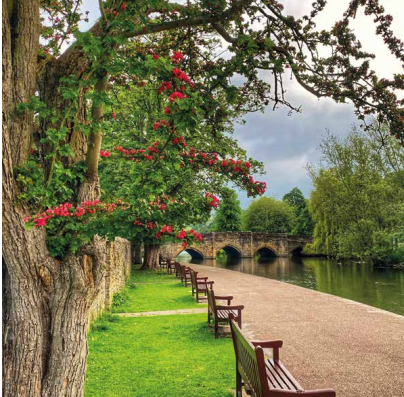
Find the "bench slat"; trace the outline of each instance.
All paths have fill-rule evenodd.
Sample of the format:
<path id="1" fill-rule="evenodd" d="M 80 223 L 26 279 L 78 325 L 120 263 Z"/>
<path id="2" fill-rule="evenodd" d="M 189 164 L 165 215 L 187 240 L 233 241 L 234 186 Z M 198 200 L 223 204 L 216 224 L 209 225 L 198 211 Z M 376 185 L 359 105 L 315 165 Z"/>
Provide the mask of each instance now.
<path id="1" fill-rule="evenodd" d="M 284 366 L 281 361 L 278 361 L 277 363 L 278 367 L 292 384 L 293 384 L 295 389 L 299 391 L 304 391 L 304 389 L 302 387 Z"/>
<path id="2" fill-rule="evenodd" d="M 237 317 L 238 312 L 235 310 L 228 310 L 220 309 L 218 310 L 217 311 L 217 316 L 220 318 L 224 319 L 228 319 L 230 313 Z"/>
<path id="3" fill-rule="evenodd" d="M 294 391 L 298 390 L 301 391 L 303 390 L 297 382 L 285 369 L 281 362 L 276 362 L 269 358 L 266 362 L 266 369 L 268 377 L 270 378 L 272 383 L 274 383 L 274 388 Z"/>
<path id="4" fill-rule="evenodd" d="M 267 364 L 266 367 L 266 371 L 267 377 L 270 383 L 270 389 L 279 389 L 284 390 L 284 389 L 288 390 L 292 390 L 283 382 L 283 380 L 276 371 L 271 365 Z"/>

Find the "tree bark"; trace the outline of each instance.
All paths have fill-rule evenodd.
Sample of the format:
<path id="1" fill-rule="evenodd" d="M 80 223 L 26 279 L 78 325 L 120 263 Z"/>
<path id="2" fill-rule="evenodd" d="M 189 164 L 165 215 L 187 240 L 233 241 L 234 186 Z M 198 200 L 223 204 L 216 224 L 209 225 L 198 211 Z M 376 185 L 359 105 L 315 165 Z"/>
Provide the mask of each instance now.
<path id="1" fill-rule="evenodd" d="M 15 200 L 19 193 L 13 169 L 27 161 L 32 141 L 34 129 L 34 118 L 32 112 L 17 112 L 16 104 L 29 101 L 37 89 L 37 59 L 39 44 L 39 0 L 13 0 L 2 3 L 3 74 L 2 78 L 3 112 L 2 124 L 3 128 L 2 141 L 3 149 L 2 168 L 3 258 L 3 298 L 5 303 L 3 311 L 3 397 L 53 397 L 82 396 L 87 352 L 87 330 L 90 307 L 98 292 L 105 265 L 105 242 L 97 238 L 79 254 L 59 261 L 50 256 L 46 244 L 46 232 L 42 229 L 24 230 L 24 218 L 30 214 L 27 207 Z"/>
<path id="2" fill-rule="evenodd" d="M 160 246 L 158 245 L 145 245 L 144 248 L 144 260 L 143 264 L 142 269 L 156 269 L 160 268 L 159 262 L 160 250 Z"/>
<path id="3" fill-rule="evenodd" d="M 133 263 L 136 264 L 141 264 L 142 262 L 142 244 L 136 243 L 133 244 L 134 249 L 133 258 Z"/>

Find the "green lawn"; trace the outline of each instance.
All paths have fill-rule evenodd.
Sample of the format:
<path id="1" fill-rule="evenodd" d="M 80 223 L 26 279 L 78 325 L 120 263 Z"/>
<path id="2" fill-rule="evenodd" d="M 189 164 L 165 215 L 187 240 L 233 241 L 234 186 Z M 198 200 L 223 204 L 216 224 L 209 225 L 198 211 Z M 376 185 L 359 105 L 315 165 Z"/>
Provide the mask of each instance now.
<path id="1" fill-rule="evenodd" d="M 235 387 L 235 362 L 231 338 L 220 338 L 215 341 L 213 332 L 208 327 L 206 314 L 145 317 L 137 318 L 125 318 L 110 314 L 101 317 L 92 324 L 89 336 L 89 353 L 84 397 L 232 397 L 231 389 Z M 185 288 L 172 276 L 150 272 L 140 274 L 136 271 L 128 283 L 125 299 L 121 300 L 126 312 L 134 312 L 154 310 L 169 310 L 181 308 L 204 307 L 195 304 L 189 288 Z M 142 283 L 158 282 L 160 284 L 137 284 Z"/>
<path id="2" fill-rule="evenodd" d="M 206 307 L 206 304 L 197 304 L 191 293 L 191 286 L 185 288 L 174 275 L 169 275 L 164 271 L 139 271 L 135 270 L 127 284 L 126 288 L 120 293 L 114 296 L 114 303 L 112 309 L 113 313 L 130 313 L 150 311 L 168 310 Z"/>

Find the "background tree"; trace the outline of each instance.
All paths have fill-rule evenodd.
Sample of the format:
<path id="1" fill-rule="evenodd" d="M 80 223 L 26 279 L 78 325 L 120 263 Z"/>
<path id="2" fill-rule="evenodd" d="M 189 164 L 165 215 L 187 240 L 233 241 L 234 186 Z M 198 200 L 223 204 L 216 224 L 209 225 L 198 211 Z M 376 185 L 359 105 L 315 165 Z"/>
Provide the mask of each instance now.
<path id="1" fill-rule="evenodd" d="M 404 156 L 403 148 L 387 135 L 383 137 L 383 144 L 378 146 L 375 131 L 366 133 L 354 127 L 347 137 L 342 140 L 330 135 L 326 137 L 320 147 L 323 157 L 319 167 L 309 167 L 314 187 L 310 200 L 310 208 L 315 223 L 315 248 L 317 252 L 332 256 L 346 258 L 372 259 L 385 262 L 393 251 L 403 224 L 402 211 L 404 203 Z"/>
<path id="2" fill-rule="evenodd" d="M 303 194 L 299 188 L 295 187 L 291 190 L 291 191 L 283 196 L 282 200 L 287 203 L 294 208 L 296 216 L 298 217 L 303 209 L 306 207 L 306 200 Z"/>
<path id="3" fill-rule="evenodd" d="M 309 200 L 306 200 L 305 205 L 296 219 L 295 225 L 292 231 L 293 236 L 294 235 L 301 235 L 312 236 L 314 232 L 315 224 L 312 217 L 309 207 L 310 205 Z"/>
<path id="4" fill-rule="evenodd" d="M 243 230 L 255 232 L 280 233 L 291 233 L 292 230 L 295 223 L 296 217 L 293 208 L 287 203 L 271 197 L 264 197 L 253 201 L 244 213 L 243 226 Z"/>
<path id="5" fill-rule="evenodd" d="M 296 220 L 294 227 L 291 234 L 298 235 L 312 235 L 314 230 L 314 224 L 310 213 L 308 209 L 308 200 L 306 200 L 301 190 L 295 187 L 288 193 L 283 196 L 282 200 L 290 205 L 294 209 Z"/>
<path id="6" fill-rule="evenodd" d="M 227 188 L 223 188 L 221 192 L 221 202 L 216 214 L 215 218 L 214 231 L 241 231 L 241 217 L 242 211 L 240 206 L 240 202 L 237 194 L 234 190 Z"/>
<path id="7" fill-rule="evenodd" d="M 213 213 L 206 222 L 199 223 L 197 224 L 192 224 L 188 227 L 191 229 L 194 229 L 199 231 L 201 233 L 208 233 L 214 231 L 215 221 L 215 213 Z"/>
<path id="8" fill-rule="evenodd" d="M 110 239 L 118 235 L 156 240 L 158 234 L 183 240 L 184 234 L 164 227 L 157 231 L 156 222 L 147 220 L 148 214 L 158 218 L 159 227 L 165 219 L 176 220 L 182 200 L 168 204 L 172 207 L 167 216 L 161 212 L 160 173 L 151 172 L 157 157 L 156 152 L 141 157 L 139 152 L 139 175 L 153 181 L 148 186 L 140 185 L 146 196 L 134 204 L 117 200 L 116 202 L 101 202 L 98 170 L 106 110 L 114 104 L 109 87 L 117 80 L 130 80 L 145 88 L 148 83 L 171 82 L 172 87 L 164 93 L 164 101 L 169 101 L 170 134 L 176 134 L 167 149 L 166 164 L 174 170 L 182 163 L 178 159 L 180 139 L 190 137 L 192 129 L 200 123 L 208 124 L 220 120 L 229 110 L 241 113 L 263 109 L 270 102 L 276 107 L 281 104 L 299 111 L 299 107 L 289 103 L 282 88 L 282 76 L 293 77 L 306 90 L 319 97 L 332 97 L 337 102 L 352 101 L 359 118 L 376 113 L 378 122 L 387 122 L 390 133 L 402 142 L 404 132 L 403 101 L 397 98 L 396 90 L 403 87 L 403 76 L 398 74 L 391 79 L 380 79 L 369 67 L 374 55 L 364 52 L 350 28 L 350 22 L 361 8 L 375 21 L 376 33 L 382 36 L 391 53 L 403 62 L 403 44 L 390 30 L 392 17 L 386 14 L 377 0 L 351 1 L 342 19 L 328 31 L 316 31 L 315 22 L 326 5 L 324 0 L 314 2 L 312 12 L 300 19 L 283 14 L 281 3 L 258 1 L 189 2 L 187 5 L 170 3 L 169 1 L 99 1 L 101 18 L 87 32 L 79 32 L 78 23 L 88 17 L 80 9 L 80 1 L 25 0 L 3 1 L 3 259 L 5 260 L 4 294 L 3 393 L 7 397 L 81 396 L 86 365 L 88 310 L 98 293 L 105 269 L 105 239 L 96 238 L 96 233 Z M 171 31 L 173 40 L 163 40 L 163 49 L 174 47 L 186 37 L 201 57 L 209 52 L 204 50 L 204 37 L 209 36 L 219 44 L 213 63 L 200 61 L 199 68 L 205 72 L 196 85 L 196 93 L 181 72 L 193 79 L 191 57 L 187 55 L 181 71 L 173 73 L 172 59 L 160 57 L 155 48 L 144 48 L 150 42 L 153 46 L 160 34 Z M 245 172 L 237 172 L 227 165 L 219 169 L 242 181 Z M 214 169 L 224 159 L 219 153 L 206 159 Z M 223 130 L 212 128 L 210 132 L 218 142 L 226 139 Z M 267 70 L 273 78 L 271 85 L 260 79 L 260 70 Z M 198 204 L 208 208 L 215 201 L 211 195 Z M 243 79 L 239 86 L 231 84 L 233 75 Z M 221 39 L 228 43 L 225 56 L 220 47 Z M 125 150 L 148 150 L 123 147 L 119 156 L 125 156 Z M 246 180 L 244 185 L 251 192 L 258 193 Z M 196 165 L 210 167 L 199 157 Z M 228 111 L 220 105 L 229 104 Z"/>

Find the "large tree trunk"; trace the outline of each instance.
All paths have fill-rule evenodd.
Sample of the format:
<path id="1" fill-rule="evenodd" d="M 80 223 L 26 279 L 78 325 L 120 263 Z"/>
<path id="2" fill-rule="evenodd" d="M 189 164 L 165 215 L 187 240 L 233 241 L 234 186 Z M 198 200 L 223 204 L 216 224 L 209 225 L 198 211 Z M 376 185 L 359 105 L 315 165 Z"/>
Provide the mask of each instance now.
<path id="1" fill-rule="evenodd" d="M 47 397 L 82 396 L 87 352 L 87 332 L 89 312 L 92 303 L 97 294 L 105 265 L 105 242 L 97 239 L 79 255 L 68 257 L 61 261 L 56 260 L 50 256 L 46 246 L 46 235 L 44 229 L 24 230 L 24 219 L 29 213 L 27 208 L 15 200 L 19 192 L 14 176 L 14 168 L 24 163 L 27 159 L 33 138 L 34 121 L 32 112 L 17 113 L 16 105 L 21 102 L 27 102 L 37 89 L 37 60 L 39 44 L 39 0 L 2 1 L 3 73 L 3 192 L 3 294 L 4 299 L 3 320 L 3 396 L 8 397 Z"/>
<path id="2" fill-rule="evenodd" d="M 142 262 L 142 244 L 140 243 L 133 243 L 133 264 L 141 264 Z"/>
<path id="3" fill-rule="evenodd" d="M 145 245 L 144 248 L 144 260 L 143 264 L 142 269 L 156 269 L 160 267 L 159 262 L 160 250 L 160 246 L 158 245 Z"/>

